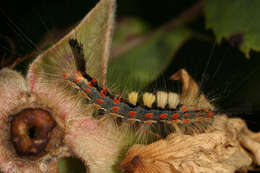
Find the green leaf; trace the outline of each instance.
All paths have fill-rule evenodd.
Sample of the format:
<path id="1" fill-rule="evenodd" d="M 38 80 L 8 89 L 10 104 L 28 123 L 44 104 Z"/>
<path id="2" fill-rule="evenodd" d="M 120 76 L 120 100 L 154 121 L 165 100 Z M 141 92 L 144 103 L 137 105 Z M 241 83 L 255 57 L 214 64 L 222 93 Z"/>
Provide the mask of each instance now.
<path id="1" fill-rule="evenodd" d="M 112 45 L 111 57 L 114 57 L 119 55 L 122 50 L 123 49 L 128 46 L 127 42 L 128 43 L 144 34 L 148 31 L 149 28 L 146 23 L 136 18 L 122 18 L 124 19 L 120 19 L 116 25 L 114 32 L 113 40 Z"/>
<path id="2" fill-rule="evenodd" d="M 251 49 L 258 51 L 260 51 L 260 25 L 259 21 L 260 15 L 259 10 L 260 4 L 260 0 L 252 0 L 248 1 L 244 0 L 205 0 L 205 7 L 206 19 L 207 27 L 212 29 L 216 35 L 218 43 L 222 38 L 229 39 L 241 49 L 246 55 L 248 57 Z"/>
<path id="3" fill-rule="evenodd" d="M 191 35 L 190 31 L 183 27 L 179 27 L 181 28 L 176 28 L 169 31 L 159 30 L 153 33 L 149 33 L 145 36 L 141 38 L 136 38 L 140 40 L 134 47 L 126 51 L 118 57 L 113 59 L 109 62 L 108 81 L 110 86 L 114 86 L 118 87 L 121 93 L 136 90 L 138 91 L 142 89 L 149 83 L 156 79 L 167 67 L 169 63 L 173 58 L 175 53 L 184 41 L 188 39 Z"/>

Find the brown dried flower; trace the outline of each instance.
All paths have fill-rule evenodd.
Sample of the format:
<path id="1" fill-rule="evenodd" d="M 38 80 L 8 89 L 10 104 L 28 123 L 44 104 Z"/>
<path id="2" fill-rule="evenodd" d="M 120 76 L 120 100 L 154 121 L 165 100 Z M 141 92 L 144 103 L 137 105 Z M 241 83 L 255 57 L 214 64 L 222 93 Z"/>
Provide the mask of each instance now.
<path id="1" fill-rule="evenodd" d="M 58 115 L 59 117 L 59 112 L 55 111 L 58 106 L 42 101 L 36 92 L 32 92 L 31 87 L 18 72 L 7 69 L 2 69 L 0 72 L 0 91 L 1 89 L 0 98 L 0 124 L 1 128 L 0 133 L 0 170 L 7 173 L 12 172 L 57 172 L 57 164 L 58 158 L 71 155 L 67 146 L 63 143 L 64 133 L 63 127 L 57 124 L 55 120 Z"/>
<path id="2" fill-rule="evenodd" d="M 224 115 L 218 115 L 213 122 L 212 127 L 202 134 L 194 134 L 193 136 L 177 133 L 168 135 L 166 139 L 160 140 L 148 145 L 133 145 L 128 151 L 123 160 L 118 167 L 122 170 L 128 173 L 157 173 L 161 172 L 168 173 L 176 173 L 180 172 L 191 173 L 202 173 L 200 172 L 215 173 L 221 172 L 224 173 L 232 173 L 238 170 L 247 172 L 247 170 L 253 162 L 259 165 L 259 145 L 259 133 L 252 133 L 247 127 L 244 121 L 238 118 L 228 118 Z M 187 99 L 188 102 L 195 100 L 198 105 L 202 104 L 211 107 L 212 106 L 203 94 L 198 97 L 198 86 L 195 82 L 184 69 L 182 69 L 172 76 L 172 79 L 179 80 L 183 83 L 183 92 L 182 97 L 193 98 L 197 99 Z"/>

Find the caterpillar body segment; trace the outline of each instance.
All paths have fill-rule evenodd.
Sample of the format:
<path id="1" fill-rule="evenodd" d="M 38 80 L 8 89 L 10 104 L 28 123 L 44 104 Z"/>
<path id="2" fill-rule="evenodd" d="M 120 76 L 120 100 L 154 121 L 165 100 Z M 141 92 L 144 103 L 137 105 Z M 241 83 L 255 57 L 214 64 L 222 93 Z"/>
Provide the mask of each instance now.
<path id="1" fill-rule="evenodd" d="M 189 109 L 184 105 L 180 104 L 181 101 L 179 96 L 177 93 L 171 92 L 167 93 L 162 91 L 158 91 L 156 95 L 149 93 L 144 93 L 142 96 L 142 101 L 138 100 L 138 92 L 132 92 L 128 95 L 128 99 L 121 98 L 119 94 L 114 95 L 109 92 L 107 88 L 101 88 L 98 84 L 96 79 L 91 77 L 86 71 L 85 66 L 85 62 L 82 45 L 75 39 L 70 39 L 69 44 L 72 50 L 75 60 L 78 72 L 72 73 L 64 74 L 64 78 L 70 81 L 81 89 L 86 94 L 89 99 L 90 103 L 92 103 L 103 109 L 107 113 L 115 117 L 120 117 L 125 119 L 130 122 L 141 122 L 145 124 L 150 124 L 158 122 L 183 123 L 201 122 L 210 120 L 213 116 L 220 112 L 215 111 L 206 109 Z"/>
<path id="2" fill-rule="evenodd" d="M 186 106 L 179 104 L 180 97 L 175 93 L 167 93 L 162 91 L 158 91 L 157 97 L 151 93 L 147 93 L 143 94 L 143 102 L 138 101 L 138 93 L 134 92 L 130 93 L 128 99 L 121 98 L 119 95 L 114 95 L 109 92 L 108 89 L 99 87 L 95 79 L 86 74 L 85 76 L 88 76 L 88 81 L 80 71 L 70 76 L 66 75 L 63 75 L 67 77 L 66 79 L 77 85 L 80 89 L 86 93 L 89 98 L 90 102 L 97 105 L 113 116 L 122 117 L 131 122 L 135 121 L 142 122 L 146 124 L 157 123 L 155 122 L 164 121 L 176 123 L 187 123 L 197 121 L 203 121 L 204 119 L 208 120 L 218 113 L 218 112 L 206 109 L 199 109 L 189 110 Z M 155 99 L 157 102 L 155 107 Z M 175 107 L 172 105 L 176 105 Z"/>

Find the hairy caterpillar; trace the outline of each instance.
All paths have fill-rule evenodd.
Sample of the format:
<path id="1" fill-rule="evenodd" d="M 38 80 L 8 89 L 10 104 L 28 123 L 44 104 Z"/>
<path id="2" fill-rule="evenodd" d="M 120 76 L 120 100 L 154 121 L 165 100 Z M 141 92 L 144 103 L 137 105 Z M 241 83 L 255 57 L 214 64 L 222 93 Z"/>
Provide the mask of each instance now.
<path id="1" fill-rule="evenodd" d="M 158 122 L 168 122 L 176 123 L 180 122 L 184 123 L 206 121 L 207 123 L 211 119 L 216 115 L 220 113 L 220 111 L 211 110 L 206 108 L 200 108 L 196 107 L 192 109 L 188 109 L 185 105 L 180 104 L 180 99 L 177 93 L 172 92 L 168 93 L 162 91 L 158 91 L 156 96 L 150 93 L 144 93 L 142 99 L 142 104 L 138 99 L 138 92 L 132 92 L 128 95 L 128 99 L 121 98 L 120 95 L 114 95 L 109 92 L 107 88 L 102 88 L 98 85 L 97 80 L 89 75 L 85 72 L 85 67 L 83 49 L 81 44 L 75 39 L 70 39 L 69 43 L 75 58 L 77 69 L 80 70 L 76 73 L 71 75 L 67 73 L 64 74 L 65 79 L 66 79 L 77 85 L 82 91 L 84 91 L 90 100 L 90 103 L 97 105 L 101 108 L 107 113 L 115 117 L 120 117 L 125 119 L 130 122 L 141 122 L 145 124 L 150 124 Z M 156 99 L 157 108 L 154 104 Z"/>

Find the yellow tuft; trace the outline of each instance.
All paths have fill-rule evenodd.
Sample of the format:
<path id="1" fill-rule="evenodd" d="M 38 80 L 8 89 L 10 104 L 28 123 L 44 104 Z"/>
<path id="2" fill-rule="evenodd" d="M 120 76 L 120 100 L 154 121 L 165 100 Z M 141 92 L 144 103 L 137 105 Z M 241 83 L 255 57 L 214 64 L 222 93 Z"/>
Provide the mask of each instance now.
<path id="1" fill-rule="evenodd" d="M 177 93 L 171 92 L 168 94 L 168 102 L 169 108 L 174 109 L 176 108 L 180 101 L 179 95 Z"/>
<path id="2" fill-rule="evenodd" d="M 159 108 L 163 108 L 164 109 L 168 102 L 168 93 L 167 93 L 163 91 L 158 91 L 157 94 L 157 105 Z"/>
<path id="3" fill-rule="evenodd" d="M 138 93 L 136 92 L 131 92 L 130 94 L 129 92 L 128 98 L 129 102 L 133 105 L 136 105 L 138 98 Z"/>
<path id="4" fill-rule="evenodd" d="M 150 108 L 152 107 L 152 105 L 155 101 L 155 95 L 154 95 L 150 93 L 146 93 L 144 94 L 143 95 L 143 101 L 144 105 Z"/>

